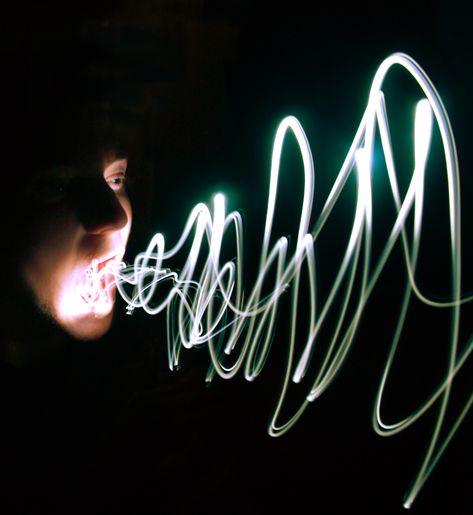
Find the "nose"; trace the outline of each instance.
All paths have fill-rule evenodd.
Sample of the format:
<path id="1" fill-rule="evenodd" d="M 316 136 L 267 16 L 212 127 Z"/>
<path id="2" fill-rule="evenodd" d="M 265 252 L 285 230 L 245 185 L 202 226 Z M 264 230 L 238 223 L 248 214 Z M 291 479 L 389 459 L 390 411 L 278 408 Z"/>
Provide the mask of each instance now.
<path id="1" fill-rule="evenodd" d="M 113 190 L 100 178 L 79 177 L 70 182 L 69 197 L 81 224 L 88 232 L 96 234 L 121 230 L 128 223 L 128 216 L 119 199 Z"/>

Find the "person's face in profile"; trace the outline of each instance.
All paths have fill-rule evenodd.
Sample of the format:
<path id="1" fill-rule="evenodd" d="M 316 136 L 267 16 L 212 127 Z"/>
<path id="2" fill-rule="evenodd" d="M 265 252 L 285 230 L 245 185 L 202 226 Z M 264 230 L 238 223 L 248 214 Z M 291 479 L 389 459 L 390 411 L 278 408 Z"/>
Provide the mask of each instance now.
<path id="1" fill-rule="evenodd" d="M 110 267 L 122 260 L 129 235 L 132 217 L 131 207 L 125 188 L 127 160 L 109 153 L 100 160 L 83 166 L 58 167 L 37 175 L 30 186 L 31 194 L 29 205 L 31 223 L 29 229 L 32 244 L 27 246 L 21 268 L 23 280 L 32 293 L 36 304 L 64 330 L 76 339 L 96 339 L 106 333 L 111 325 L 115 296 L 114 277 Z"/>

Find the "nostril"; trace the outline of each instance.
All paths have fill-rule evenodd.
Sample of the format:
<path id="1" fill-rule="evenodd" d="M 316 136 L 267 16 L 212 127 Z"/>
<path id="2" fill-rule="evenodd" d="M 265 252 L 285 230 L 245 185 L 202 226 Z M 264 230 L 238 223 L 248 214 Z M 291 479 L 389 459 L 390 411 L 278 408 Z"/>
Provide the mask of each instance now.
<path id="1" fill-rule="evenodd" d="M 78 177 L 70 182 L 69 187 L 68 196 L 81 223 L 87 231 L 97 233 L 118 230 L 124 227 L 128 221 L 127 215 L 119 200 L 116 195 L 103 180 L 86 177 Z"/>

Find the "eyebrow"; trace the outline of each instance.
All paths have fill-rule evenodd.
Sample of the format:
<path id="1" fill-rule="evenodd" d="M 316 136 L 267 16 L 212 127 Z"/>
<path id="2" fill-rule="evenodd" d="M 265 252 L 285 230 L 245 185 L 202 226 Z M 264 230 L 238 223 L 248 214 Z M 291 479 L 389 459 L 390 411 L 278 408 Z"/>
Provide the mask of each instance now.
<path id="1" fill-rule="evenodd" d="M 118 168 L 122 170 L 120 171 L 126 172 L 128 163 L 128 160 L 125 158 L 117 158 L 111 161 L 103 161 L 103 172 L 105 172 L 108 168 L 112 167 L 113 169 Z"/>

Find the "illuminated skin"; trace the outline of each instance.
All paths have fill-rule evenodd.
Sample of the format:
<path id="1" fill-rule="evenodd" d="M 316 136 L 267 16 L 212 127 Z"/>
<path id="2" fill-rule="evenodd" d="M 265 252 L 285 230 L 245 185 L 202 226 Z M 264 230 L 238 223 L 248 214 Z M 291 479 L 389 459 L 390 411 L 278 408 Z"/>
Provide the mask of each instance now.
<path id="1" fill-rule="evenodd" d="M 214 196 L 213 212 L 204 204 L 198 204 L 193 210 L 177 243 L 167 251 L 163 234 L 155 234 L 146 251 L 137 256 L 132 266 L 123 265 L 117 276 L 118 290 L 127 303 L 129 312 L 140 307 L 151 315 L 167 310 L 169 364 L 172 369 L 179 365 L 181 349 L 207 344 L 212 364 L 207 377 L 208 382 L 216 375 L 231 379 L 243 366 L 246 379 L 254 380 L 263 368 L 270 350 L 276 323 L 276 310 L 283 294 L 290 291 L 291 310 L 287 365 L 282 388 L 269 428 L 269 435 L 276 436 L 284 434 L 297 422 L 308 405 L 322 395 L 337 377 L 353 344 L 357 328 L 370 296 L 396 244 L 401 245 L 408 277 L 396 329 L 381 378 L 373 415 L 373 427 L 378 434 L 385 436 L 401 432 L 437 404 L 438 414 L 423 460 L 404 501 L 404 507 L 410 507 L 473 404 L 472 393 L 449 427 L 445 427 L 445 415 L 449 402 L 453 380 L 473 351 L 473 339 L 469 338 L 458 355 L 460 305 L 473 299 L 461 296 L 461 254 L 459 169 L 454 138 L 446 111 L 438 94 L 425 73 L 410 57 L 403 54 L 393 54 L 382 63 L 374 77 L 367 106 L 351 146 L 329 195 L 313 228 L 309 230 L 314 192 L 314 167 L 310 147 L 302 127 L 294 117 L 287 117 L 278 126 L 273 149 L 267 211 L 258 276 L 249 294 L 243 296 L 243 225 L 239 212 L 226 213 L 224 195 Z M 386 424 L 381 415 L 382 399 L 405 325 L 411 296 L 434 309 L 451 309 L 451 329 L 447 364 L 441 381 L 415 411 L 396 423 Z M 444 152 L 448 191 L 451 296 L 449 301 L 440 302 L 426 295 L 415 280 L 423 220 L 424 189 L 433 121 L 438 125 Z M 395 65 L 401 65 L 418 84 L 425 97 L 418 102 L 414 120 L 414 169 L 403 199 L 398 184 L 382 85 L 388 72 Z M 326 299 L 317 299 L 317 269 L 314 248 L 348 179 L 353 174 L 357 176 L 357 198 L 350 234 L 342 260 Z M 272 234 L 281 157 L 284 141 L 290 130 L 295 135 L 302 157 L 304 173 L 304 193 L 294 254 L 288 257 L 289 242 L 286 237 L 274 238 Z M 396 213 L 394 222 L 377 262 L 372 262 L 373 203 L 372 176 L 377 171 L 372 159 L 375 139 L 379 137 Z M 334 309 L 339 315 L 328 345 L 321 345 L 324 353 L 305 398 L 293 416 L 285 422 L 279 422 L 290 382 L 299 383 L 307 376 L 313 356 L 319 349 L 321 329 Z M 304 310 L 309 317 L 307 333 L 296 358 L 296 332 L 299 312 Z M 190 250 L 179 274 L 163 265 L 190 244 Z M 237 258 L 221 263 L 221 248 L 224 237 L 233 241 Z M 307 267 L 309 298 L 299 303 L 302 267 Z M 413 214 L 412 241 L 408 242 L 409 214 Z M 167 296 L 157 295 L 167 282 L 172 286 Z"/>
<path id="2" fill-rule="evenodd" d="M 41 203 L 35 215 L 40 218 L 34 229 L 35 240 L 22 268 L 24 280 L 32 292 L 38 306 L 69 334 L 75 338 L 85 340 L 98 338 L 107 332 L 111 324 L 115 299 L 115 286 L 110 269 L 114 262 L 120 262 L 123 258 L 132 220 L 131 206 L 125 188 L 127 160 L 113 157 L 106 157 L 96 171 L 61 168 L 52 172 L 52 177 L 40 177 L 49 185 L 41 194 Z"/>

